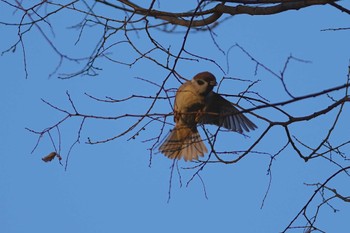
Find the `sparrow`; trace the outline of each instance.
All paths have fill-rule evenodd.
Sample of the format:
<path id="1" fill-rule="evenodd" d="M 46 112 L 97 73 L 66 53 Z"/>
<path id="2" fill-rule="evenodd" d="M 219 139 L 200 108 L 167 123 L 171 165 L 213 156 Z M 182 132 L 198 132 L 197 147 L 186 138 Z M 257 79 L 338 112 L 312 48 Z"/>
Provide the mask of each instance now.
<path id="1" fill-rule="evenodd" d="M 258 127 L 239 111 L 234 105 L 219 94 L 212 90 L 217 84 L 215 76 L 209 72 L 201 72 L 194 76 L 192 80 L 184 82 L 177 90 L 174 103 L 174 117 L 175 127 L 166 138 L 159 148 L 160 152 L 169 158 L 174 159 L 183 159 L 186 161 L 198 160 L 199 156 L 203 157 L 208 151 L 197 129 L 197 124 L 211 124 L 226 128 L 226 129 L 240 133 L 244 131 L 250 132 Z"/>

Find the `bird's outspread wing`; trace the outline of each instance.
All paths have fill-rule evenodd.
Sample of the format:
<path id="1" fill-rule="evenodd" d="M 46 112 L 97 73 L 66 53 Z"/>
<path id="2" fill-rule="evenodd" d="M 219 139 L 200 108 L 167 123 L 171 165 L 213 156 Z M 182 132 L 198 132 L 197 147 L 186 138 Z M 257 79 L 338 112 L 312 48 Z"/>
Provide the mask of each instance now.
<path id="1" fill-rule="evenodd" d="M 220 95 L 214 92 L 210 92 L 207 96 L 204 111 L 199 123 L 206 124 L 212 124 L 234 131 L 241 133 L 244 131 L 248 132 L 257 128 L 257 126 L 245 116 L 230 102 Z"/>

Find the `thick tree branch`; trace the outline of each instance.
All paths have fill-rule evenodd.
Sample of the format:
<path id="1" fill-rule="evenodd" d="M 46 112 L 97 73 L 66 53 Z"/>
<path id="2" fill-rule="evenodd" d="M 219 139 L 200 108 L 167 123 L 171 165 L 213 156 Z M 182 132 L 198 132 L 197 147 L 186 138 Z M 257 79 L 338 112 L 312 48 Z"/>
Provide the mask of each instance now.
<path id="1" fill-rule="evenodd" d="M 332 3 L 335 1 L 333 0 L 306 0 L 304 1 L 279 1 L 283 3 L 281 3 L 274 6 L 252 7 L 253 6 L 240 5 L 236 6 L 218 5 L 217 8 L 218 11 L 225 14 L 235 15 L 239 14 L 260 15 L 270 15 L 280 13 L 286 11 L 293 10 L 297 10 L 314 5 L 323 5 L 327 4 Z"/>
<path id="2" fill-rule="evenodd" d="M 189 27 L 202 27 L 216 22 L 223 14 L 236 15 L 240 14 L 259 15 L 270 15 L 292 10 L 297 10 L 314 5 L 323 5 L 336 2 L 333 0 L 305 0 L 301 1 L 285 0 L 276 1 L 278 0 L 248 1 L 222 1 L 224 2 L 241 3 L 240 5 L 230 6 L 221 3 L 209 9 L 196 12 L 192 11 L 184 13 L 176 13 L 144 8 L 128 0 L 118 0 L 130 8 L 123 8 L 117 5 L 104 0 L 95 0 L 98 2 L 111 7 L 121 10 L 123 10 L 147 17 L 151 17 L 163 20 L 171 24 Z M 197 17 L 203 17 L 198 20 L 184 19 L 186 18 Z M 249 4 L 262 4 L 262 6 L 256 7 Z M 274 3 L 276 5 L 269 6 Z M 208 16 L 205 19 L 204 16 Z"/>

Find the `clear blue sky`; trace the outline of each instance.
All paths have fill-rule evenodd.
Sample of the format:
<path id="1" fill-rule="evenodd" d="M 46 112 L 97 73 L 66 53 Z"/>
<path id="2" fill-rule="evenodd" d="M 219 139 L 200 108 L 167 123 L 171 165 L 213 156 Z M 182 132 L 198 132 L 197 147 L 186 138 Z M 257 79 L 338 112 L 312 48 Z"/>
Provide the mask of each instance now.
<path id="1" fill-rule="evenodd" d="M 65 92 L 69 91 L 79 111 L 89 114 L 106 115 L 140 112 L 146 108 L 146 103 L 137 101 L 118 105 L 98 104 L 85 96 L 84 92 L 100 97 L 124 98 L 134 94 L 153 95 L 156 89 L 152 86 L 131 77 L 143 77 L 159 83 L 168 72 L 148 62 L 141 61 L 131 69 L 102 60 L 97 64 L 103 68 L 98 77 L 79 77 L 68 80 L 58 80 L 56 75 L 48 79 L 48 74 L 54 70 L 58 58 L 47 45 L 40 34 L 35 29 L 25 36 L 29 78 L 25 79 L 21 48 L 0 57 L 1 80 L 0 169 L 0 232 L 9 233 L 36 232 L 81 232 L 87 233 L 106 232 L 278 232 L 284 229 L 313 193 L 313 189 L 303 184 L 321 182 L 338 169 L 324 160 L 316 160 L 306 163 L 297 156 L 294 151 L 287 149 L 274 161 L 272 169 L 272 185 L 262 210 L 260 207 L 269 182 L 268 170 L 269 156 L 258 154 L 249 155 L 237 164 L 229 165 L 208 165 L 200 174 L 205 184 L 207 200 L 201 182 L 197 177 L 186 188 L 186 183 L 195 171 L 181 169 L 182 188 L 176 173 L 172 181 L 171 200 L 167 204 L 171 161 L 159 154 L 154 155 L 149 168 L 149 144 L 140 142 L 159 134 L 159 124 L 150 127 L 135 140 L 127 141 L 127 136 L 109 143 L 93 146 L 85 144 L 87 137 L 102 139 L 120 132 L 133 121 L 127 120 L 106 122 L 89 120 L 82 134 L 81 143 L 72 150 L 67 172 L 56 160 L 45 164 L 40 158 L 54 150 L 48 136 L 44 137 L 36 151 L 30 154 L 38 138 L 27 131 L 24 127 L 41 130 L 60 120 L 64 116 L 43 103 L 42 98 L 62 108 L 70 108 Z M 281 71 L 286 58 L 291 54 L 312 63 L 292 62 L 286 73 L 288 86 L 296 96 L 318 91 L 345 83 L 350 54 L 350 31 L 325 32 L 321 29 L 349 26 L 349 16 L 329 6 L 321 6 L 272 16 L 235 16 L 216 29 L 217 41 L 225 52 L 236 42 L 275 72 Z M 229 57 L 230 70 L 226 75 L 210 62 L 180 62 L 177 67 L 178 71 L 189 79 L 198 72 L 208 70 L 220 78 L 225 75 L 245 79 L 262 80 L 255 90 L 273 102 L 286 100 L 287 96 L 280 94 L 280 83 L 269 73 L 261 69 L 254 75 L 255 64 L 238 49 L 233 49 Z M 96 33 L 87 31 L 78 47 L 70 46 L 76 38 L 66 27 L 77 21 L 74 15 L 56 15 L 51 20 L 56 23 L 55 40 L 58 47 L 65 51 L 74 51 L 77 56 L 86 56 L 92 42 L 84 42 L 90 35 L 93 41 Z M 318 226 L 327 232 L 348 232 L 350 208 L 337 200 L 333 205 L 341 211 L 334 214 L 330 208 L 324 207 L 319 217 Z M 198 33 L 189 35 L 188 50 L 213 59 L 227 71 L 226 57 L 213 45 L 209 34 Z M 324 136 L 334 114 L 311 122 L 293 126 L 293 133 L 314 146 Z M 260 128 L 248 138 L 232 133 L 221 135 L 218 148 L 222 150 L 243 149 L 257 138 L 267 126 L 262 120 L 249 116 Z M 62 125 L 62 157 L 66 157 L 70 146 L 75 140 L 80 121 L 72 119 Z M 286 141 L 281 128 L 276 128 L 257 149 L 274 154 Z M 315 101 L 311 100 L 299 105 L 289 106 L 285 108 L 296 115 L 311 113 L 331 103 L 325 98 Z M 0 26 L 0 51 L 5 50 L 17 40 L 16 27 Z M 340 122 L 334 142 L 348 137 L 348 120 L 343 116 L 350 116 L 347 106 Z M 165 46 L 172 45 L 175 52 L 182 35 L 163 34 L 158 36 Z M 221 92 L 235 94 L 244 90 L 246 84 L 238 82 L 228 82 Z M 15 22 L 19 17 L 7 8 L 0 7 L 0 21 Z M 349 180 L 342 176 L 331 184 L 349 196 Z M 124 46 L 115 57 L 127 59 L 133 56 Z M 157 112 L 169 113 L 172 109 L 164 102 L 156 107 Z M 272 111 L 256 112 L 272 119 L 282 120 Z M 66 63 L 63 72 L 75 71 L 77 64 Z M 171 79 L 167 87 L 177 88 L 179 83 Z M 190 166 L 180 161 L 180 167 Z M 248 103 L 242 103 L 242 107 L 250 107 Z M 298 221 L 301 226 L 305 225 L 305 221 Z M 57 135 L 53 130 L 53 136 L 57 141 Z M 137 43 L 144 43 L 141 37 Z M 299 229 L 292 232 L 303 232 Z"/>

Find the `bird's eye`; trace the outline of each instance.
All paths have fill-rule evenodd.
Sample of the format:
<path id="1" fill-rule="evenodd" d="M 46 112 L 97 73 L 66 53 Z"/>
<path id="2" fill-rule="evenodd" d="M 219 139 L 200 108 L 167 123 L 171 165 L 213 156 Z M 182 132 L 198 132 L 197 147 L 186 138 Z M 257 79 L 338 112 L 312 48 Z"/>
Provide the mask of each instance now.
<path id="1" fill-rule="evenodd" d="M 199 85 L 203 85 L 205 82 L 202 80 L 197 80 L 197 82 Z"/>

